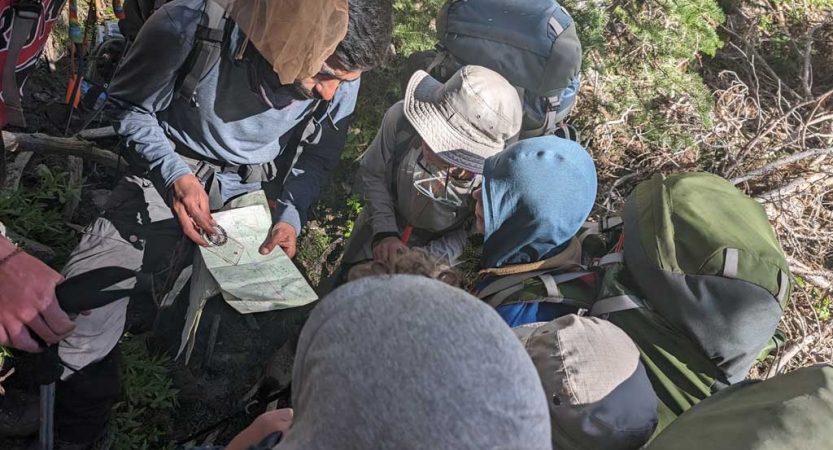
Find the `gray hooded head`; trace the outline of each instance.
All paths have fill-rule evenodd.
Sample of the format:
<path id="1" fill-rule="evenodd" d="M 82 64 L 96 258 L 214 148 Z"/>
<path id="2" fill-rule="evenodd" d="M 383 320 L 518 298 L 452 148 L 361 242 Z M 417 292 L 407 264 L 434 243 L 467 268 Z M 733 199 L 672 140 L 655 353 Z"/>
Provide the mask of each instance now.
<path id="1" fill-rule="evenodd" d="M 283 450 L 391 448 L 400 450 L 417 449 L 551 449 L 550 424 L 547 402 L 535 367 L 519 341 L 494 310 L 463 291 L 423 277 L 398 275 L 360 279 L 341 287 L 326 297 L 314 310 L 300 336 L 293 373 L 294 424 L 277 448 Z"/>

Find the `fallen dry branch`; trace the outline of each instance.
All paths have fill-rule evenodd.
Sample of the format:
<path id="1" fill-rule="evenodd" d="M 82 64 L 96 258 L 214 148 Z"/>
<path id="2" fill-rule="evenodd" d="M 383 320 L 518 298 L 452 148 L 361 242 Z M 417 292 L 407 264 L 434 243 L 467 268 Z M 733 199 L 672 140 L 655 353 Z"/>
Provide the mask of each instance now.
<path id="1" fill-rule="evenodd" d="M 748 45 L 748 47 L 752 52 L 756 59 L 767 73 L 771 77 L 778 82 L 778 83 L 782 88 L 795 97 L 799 99 L 804 98 L 786 83 L 783 82 L 783 81 L 771 66 L 767 63 L 765 58 L 761 55 L 755 47 L 755 45 Z"/>
<path id="2" fill-rule="evenodd" d="M 760 176 L 766 175 L 783 166 L 797 162 L 806 159 L 818 156 L 833 154 L 833 147 L 830 148 L 810 150 L 786 157 L 749 172 L 747 174 L 731 179 L 731 182 L 736 185 Z"/>
<path id="3" fill-rule="evenodd" d="M 22 176 L 33 155 L 33 152 L 23 152 L 18 154 L 13 162 L 6 167 L 6 179 L 4 187 L 7 191 L 12 192 L 18 190 Z"/>
<path id="4" fill-rule="evenodd" d="M 81 130 L 76 136 L 81 139 L 90 140 L 103 139 L 118 136 L 115 130 L 112 126 L 99 128 Z"/>
<path id="5" fill-rule="evenodd" d="M 805 336 L 801 341 L 792 344 L 786 347 L 780 358 L 776 361 L 776 365 L 773 370 L 770 370 L 769 377 L 782 373 L 792 360 L 800 353 L 805 350 L 819 340 L 825 337 L 829 332 L 833 331 L 833 321 L 827 321 L 818 332 L 810 333 Z"/>
<path id="6" fill-rule="evenodd" d="M 787 119 L 800 109 L 813 104 L 817 104 L 820 100 L 815 98 L 797 104 L 785 113 L 770 121 L 768 126 L 760 131 L 750 140 L 744 145 L 738 153 L 734 161 L 724 172 L 725 177 L 731 176 L 743 162 L 751 149 L 755 147 L 764 137 L 768 135 L 783 121 Z M 826 99 L 833 91 L 831 91 L 821 96 Z"/>
<path id="7" fill-rule="evenodd" d="M 801 275 L 811 284 L 823 290 L 828 291 L 833 287 L 833 272 L 823 269 L 812 269 L 805 264 L 791 256 L 787 256 L 787 261 L 790 265 L 790 269 L 792 273 Z"/>
<path id="8" fill-rule="evenodd" d="M 740 14 L 732 14 L 726 22 L 727 44 L 715 58 L 723 62 L 714 70 L 706 69 L 705 78 L 715 89 L 714 127 L 702 139 L 701 151 L 714 160 L 709 170 L 722 173 L 735 185 L 757 198 L 766 209 L 778 239 L 787 255 L 789 267 L 794 276 L 807 284 L 804 289 L 794 289 L 789 308 L 785 309 L 780 327 L 786 333 L 786 341 L 774 358 L 758 366 L 753 375 L 770 377 L 802 366 L 833 361 L 833 322 L 825 312 L 830 308 L 826 300 L 833 291 L 833 272 L 829 267 L 830 250 L 833 246 L 833 174 L 830 156 L 833 152 L 833 84 L 823 58 L 813 56 L 819 49 L 820 40 L 798 42 L 795 60 L 799 74 L 788 77 L 761 57 L 769 43 L 758 27 Z M 805 37 L 813 37 L 812 23 L 789 29 Z"/>
<path id="9" fill-rule="evenodd" d="M 5 236 L 11 241 L 22 248 L 24 250 L 31 255 L 46 262 L 50 261 L 55 258 L 55 253 L 52 248 L 33 240 L 24 237 L 7 228 L 5 231 Z"/>
<path id="10" fill-rule="evenodd" d="M 782 199 L 794 193 L 802 191 L 808 187 L 819 186 L 828 186 L 833 184 L 833 177 L 824 173 L 814 173 L 797 178 L 786 184 L 769 191 L 756 197 L 756 201 L 765 202 Z"/>
<path id="11" fill-rule="evenodd" d="M 72 185 L 80 185 L 83 175 L 83 159 L 76 156 L 67 156 L 68 162 L 69 183 Z M 80 203 L 80 190 L 78 196 L 68 196 L 64 205 L 62 213 L 65 221 L 71 221 L 74 219 L 76 211 Z"/>
<path id="12" fill-rule="evenodd" d="M 85 160 L 120 169 L 126 169 L 128 164 L 116 154 L 111 151 L 95 147 L 91 142 L 75 138 L 67 138 L 55 137 L 40 133 L 28 134 L 22 133 L 12 134 L 3 130 L 3 139 L 10 152 L 23 152 L 27 151 L 44 154 L 69 155 L 79 157 Z"/>
<path id="13" fill-rule="evenodd" d="M 0 396 L 6 395 L 5 394 L 5 390 L 2 384 L 5 381 L 11 376 L 15 373 L 15 369 L 13 366 L 9 371 L 4 374 L 0 374 Z M 0 370 L 2 370 L 2 364 L 0 364 Z M 1 360 L 0 360 L 1 363 L 3 361 Z"/>
<path id="14" fill-rule="evenodd" d="M 635 171 L 635 172 L 625 175 L 617 179 L 610 187 L 605 201 L 604 206 L 609 209 L 615 192 L 616 188 L 621 185 L 625 182 L 639 175 L 640 175 L 640 171 Z"/>

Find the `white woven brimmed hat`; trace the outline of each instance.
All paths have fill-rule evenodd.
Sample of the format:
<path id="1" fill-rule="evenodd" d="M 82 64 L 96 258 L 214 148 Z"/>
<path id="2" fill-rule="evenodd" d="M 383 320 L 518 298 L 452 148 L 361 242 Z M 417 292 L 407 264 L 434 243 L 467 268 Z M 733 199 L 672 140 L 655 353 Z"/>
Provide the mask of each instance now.
<path id="1" fill-rule="evenodd" d="M 480 66 L 465 66 L 452 76 L 444 85 L 423 71 L 418 71 L 411 77 L 405 96 L 405 115 L 430 149 L 449 164 L 476 173 L 482 173 L 485 159 L 498 153 L 504 149 L 507 141 L 519 132 L 522 119 L 522 106 L 517 90 L 498 73 Z"/>

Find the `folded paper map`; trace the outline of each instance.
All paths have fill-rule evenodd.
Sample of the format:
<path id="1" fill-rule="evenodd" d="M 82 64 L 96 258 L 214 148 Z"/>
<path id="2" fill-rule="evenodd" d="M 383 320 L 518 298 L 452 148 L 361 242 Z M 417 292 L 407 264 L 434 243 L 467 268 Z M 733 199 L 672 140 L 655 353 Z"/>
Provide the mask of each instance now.
<path id="1" fill-rule="evenodd" d="M 217 223 L 225 230 L 228 236 L 227 242 L 221 246 L 201 247 L 195 252 L 188 311 L 179 354 L 187 347 L 186 363 L 190 357 L 199 321 L 207 299 L 219 292 L 228 304 L 241 314 L 255 313 L 302 306 L 317 300 L 318 296 L 279 246 L 268 255 L 260 255 L 259 250 L 272 229 L 272 221 L 269 213 L 260 202 L 256 204 L 211 214 Z"/>
<path id="2" fill-rule="evenodd" d="M 213 214 L 214 219 L 228 234 L 228 241 L 222 246 L 200 247 L 200 252 L 207 268 L 219 285 L 224 298 L 234 309 L 243 314 L 268 311 L 306 305 L 318 298 L 314 291 L 280 247 L 276 247 L 269 255 L 260 255 L 259 250 L 269 234 L 272 227 L 272 219 L 262 206 L 249 206 Z"/>

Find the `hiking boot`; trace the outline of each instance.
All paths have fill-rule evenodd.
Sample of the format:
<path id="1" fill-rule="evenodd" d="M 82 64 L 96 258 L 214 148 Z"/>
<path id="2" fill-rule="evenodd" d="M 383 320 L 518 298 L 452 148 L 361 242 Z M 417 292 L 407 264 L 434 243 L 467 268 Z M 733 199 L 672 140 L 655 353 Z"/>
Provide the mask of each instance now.
<path id="1" fill-rule="evenodd" d="M 32 436 L 37 434 L 39 427 L 40 406 L 38 392 L 26 392 L 15 389 L 6 392 L 4 396 L 0 396 L 0 437 L 19 438 Z"/>

